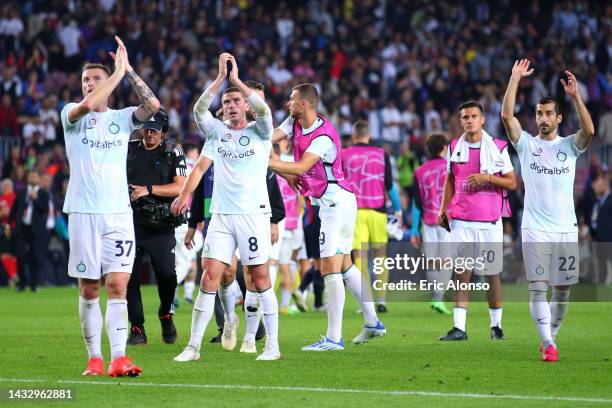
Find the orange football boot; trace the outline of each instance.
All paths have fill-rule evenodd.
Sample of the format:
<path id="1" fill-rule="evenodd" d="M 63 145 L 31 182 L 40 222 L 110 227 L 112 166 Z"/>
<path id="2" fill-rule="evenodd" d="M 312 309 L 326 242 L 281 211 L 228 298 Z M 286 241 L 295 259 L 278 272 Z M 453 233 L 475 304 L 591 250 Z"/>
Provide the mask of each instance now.
<path id="1" fill-rule="evenodd" d="M 97 357 L 93 357 L 89 359 L 88 364 L 86 370 L 81 375 L 88 376 L 104 376 L 104 363 L 102 358 Z"/>
<path id="2" fill-rule="evenodd" d="M 126 356 L 121 356 L 112 361 L 108 369 L 108 375 L 111 377 L 138 377 L 142 371 L 140 367 L 133 364 L 131 360 Z"/>

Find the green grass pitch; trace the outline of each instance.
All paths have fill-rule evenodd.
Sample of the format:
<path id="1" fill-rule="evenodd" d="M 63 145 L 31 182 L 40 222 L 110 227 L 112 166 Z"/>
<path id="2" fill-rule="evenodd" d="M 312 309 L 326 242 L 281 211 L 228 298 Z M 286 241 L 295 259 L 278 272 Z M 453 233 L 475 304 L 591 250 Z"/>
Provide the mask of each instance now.
<path id="1" fill-rule="evenodd" d="M 349 343 L 359 330 L 363 320 L 348 292 L 344 316 L 344 336 L 347 346 L 343 352 L 309 353 L 300 351 L 301 347 L 316 340 L 326 329 L 326 314 L 314 313 L 280 317 L 280 342 L 283 360 L 273 362 L 257 362 L 253 356 L 237 352 L 245 329 L 242 317 L 237 350 L 229 352 L 207 342 L 216 330 L 214 323 L 209 325 L 203 345 L 201 361 L 177 364 L 171 360 L 188 342 L 191 313 L 189 305 L 181 304 L 175 319 L 180 338 L 175 345 L 163 345 L 156 315 L 157 296 L 153 286 L 143 289 L 149 341 L 148 346 L 128 348 L 128 354 L 144 371 L 142 377 L 121 379 L 81 377 L 87 358 L 78 320 L 78 291 L 73 288 L 42 289 L 40 293 L 17 293 L 8 289 L 0 289 L 1 333 L 0 388 L 40 388 L 72 388 L 75 399 L 71 402 L 18 402 L 0 401 L 0 405 L 11 406 L 148 407 L 267 406 L 343 406 L 366 407 L 370 406 L 471 407 L 509 406 L 563 407 L 612 406 L 612 302 L 572 303 L 558 339 L 560 363 L 548 364 L 539 361 L 538 340 L 526 302 L 505 303 L 503 324 L 508 340 L 495 342 L 489 339 L 489 318 L 486 303 L 473 303 L 468 313 L 468 342 L 442 343 L 436 339 L 452 326 L 452 317 L 433 314 L 424 302 L 388 303 L 389 313 L 381 316 L 388 329 L 388 335 L 359 347 Z M 108 366 L 109 350 L 108 341 L 104 333 L 103 350 Z M 104 313 L 105 302 L 102 298 L 101 305 Z"/>

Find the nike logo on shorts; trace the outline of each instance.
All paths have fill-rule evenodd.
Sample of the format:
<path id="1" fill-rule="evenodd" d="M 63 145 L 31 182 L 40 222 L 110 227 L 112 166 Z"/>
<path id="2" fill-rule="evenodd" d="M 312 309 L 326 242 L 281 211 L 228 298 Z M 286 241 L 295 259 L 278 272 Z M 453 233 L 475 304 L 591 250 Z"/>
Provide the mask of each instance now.
<path id="1" fill-rule="evenodd" d="M 126 266 L 130 265 L 130 263 L 121 263 L 121 266 Z"/>
<path id="2" fill-rule="evenodd" d="M 259 257 L 259 255 L 253 257 L 249 256 L 249 258 L 248 256 L 249 260 L 252 260 Z"/>

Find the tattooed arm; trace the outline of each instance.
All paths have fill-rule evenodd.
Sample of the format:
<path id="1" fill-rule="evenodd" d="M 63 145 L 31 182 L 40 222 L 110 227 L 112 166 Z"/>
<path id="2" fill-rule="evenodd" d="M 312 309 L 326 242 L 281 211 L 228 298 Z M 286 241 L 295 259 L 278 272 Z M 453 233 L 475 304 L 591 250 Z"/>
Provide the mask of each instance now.
<path id="1" fill-rule="evenodd" d="M 142 122 L 149 120 L 160 108 L 160 103 L 159 101 L 150 89 L 130 66 L 126 71 L 126 75 L 141 103 L 138 107 L 134 114 L 137 119 Z"/>
<path id="2" fill-rule="evenodd" d="M 134 111 L 135 118 L 141 122 L 148 121 L 160 109 L 160 103 L 148 86 L 144 82 L 135 72 L 129 62 L 127 51 L 122 41 L 117 36 L 117 39 L 124 53 L 125 61 L 125 74 L 128 78 L 129 81 L 138 97 L 141 103 L 135 112 Z"/>

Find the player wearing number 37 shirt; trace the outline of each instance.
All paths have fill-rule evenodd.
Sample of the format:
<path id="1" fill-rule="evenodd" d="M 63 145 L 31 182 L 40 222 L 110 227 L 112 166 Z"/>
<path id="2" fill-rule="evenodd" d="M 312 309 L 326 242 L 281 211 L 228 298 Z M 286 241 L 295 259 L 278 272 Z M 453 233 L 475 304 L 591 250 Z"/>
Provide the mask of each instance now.
<path id="1" fill-rule="evenodd" d="M 125 350 L 128 333 L 128 319 L 126 293 L 134 258 L 134 230 L 127 182 L 126 165 L 129 138 L 132 131 L 151 118 L 159 110 L 159 101 L 129 64 L 127 50 L 119 38 L 115 36 L 118 46 L 117 51 L 111 55 L 115 61 L 115 69 L 112 74 L 106 66 L 99 64 L 85 64 L 82 74 L 82 89 L 84 97 L 80 103 L 69 103 L 62 109 L 61 118 L 66 144 L 66 151 L 70 167 L 70 177 L 63 211 L 69 215 L 70 253 L 68 267 L 68 275 L 79 279 L 79 313 L 83 335 L 89 357 L 88 365 L 83 375 L 104 375 L 104 364 L 101 349 L 101 340 L 103 321 L 99 301 L 100 280 L 103 275 L 107 292 L 106 329 L 110 343 L 111 361 L 108 371 L 109 376 L 139 376 L 141 368 L 133 364 L 125 354 Z M 126 75 L 141 103 L 138 107 L 130 107 L 118 110 L 108 108 L 108 98 Z"/>
<path id="2" fill-rule="evenodd" d="M 266 178 L 273 128 L 271 111 L 262 98 L 244 84 L 238 77 L 238 67 L 233 56 L 224 52 L 219 59 L 219 73 L 216 79 L 204 92 L 194 106 L 195 121 L 205 140 L 201 155 L 187 179 L 180 196 L 172 203 L 172 212 L 183 212 L 188 208 L 190 195 L 207 169 L 214 162 L 215 180 L 210 211 L 212 215 L 203 248 L 204 270 L 199 293 L 195 302 L 192 317 L 191 337 L 187 346 L 174 360 L 182 362 L 199 359 L 202 337 L 214 311 L 215 295 L 219 287 L 223 273 L 238 247 L 242 264 L 249 269 L 261 305 L 267 337 L 264 351 L 256 360 L 276 360 L 281 357 L 278 345 L 278 303 L 271 286 L 268 267 L 271 244 L 270 215 L 271 211 L 268 196 Z M 227 74 L 229 63 L 231 67 L 229 78 L 232 85 L 223 92 L 221 99 L 224 121 L 216 120 L 208 110 Z M 245 116 L 249 109 L 253 111 L 256 121 L 249 122 Z"/>

